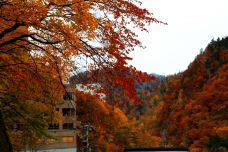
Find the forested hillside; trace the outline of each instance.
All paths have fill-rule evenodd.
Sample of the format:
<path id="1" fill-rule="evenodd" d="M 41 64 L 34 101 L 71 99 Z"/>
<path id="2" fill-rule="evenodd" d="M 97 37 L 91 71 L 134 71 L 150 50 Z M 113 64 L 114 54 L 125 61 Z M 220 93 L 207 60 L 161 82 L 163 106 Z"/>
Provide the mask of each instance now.
<path id="1" fill-rule="evenodd" d="M 165 145 L 190 147 L 190 149 L 198 151 L 218 151 L 227 150 L 228 140 L 228 122 L 227 118 L 228 110 L 228 80 L 227 82 L 228 74 L 228 38 L 224 38 L 224 39 L 211 42 L 204 52 L 197 56 L 195 60 L 191 63 L 186 71 L 177 75 L 178 76 L 169 77 L 165 94 L 163 97 L 164 105 L 160 113 L 161 115 L 160 120 L 160 131 L 163 137 Z"/>
<path id="2" fill-rule="evenodd" d="M 105 102 L 96 97 L 81 94 L 77 91 L 78 118 L 82 123 L 91 124 L 94 129 L 90 134 L 89 139 L 91 143 L 92 147 L 95 151 L 111 151 L 116 152 L 121 151 L 126 147 L 188 147 L 191 152 L 223 152 L 227 151 L 228 139 L 228 122 L 227 118 L 228 110 L 228 61 L 228 38 L 224 38 L 216 41 L 212 40 L 203 53 L 202 51 L 189 66 L 187 70 L 181 73 L 165 77 L 157 75 L 152 75 L 157 80 L 141 84 L 136 84 L 137 96 L 142 100 L 137 103 L 132 101 L 126 102 L 122 102 L 118 105 L 113 105 L 107 101 Z"/>
<path id="3" fill-rule="evenodd" d="M 160 136 L 161 140 L 161 146 L 170 147 L 189 147 L 191 151 L 200 151 L 198 152 L 207 151 L 228 151 L 228 122 L 227 118 L 228 110 L 228 62 L 228 37 L 214 41 L 213 39 L 203 53 L 202 51 L 189 66 L 187 70 L 181 73 L 167 77 L 159 83 L 157 87 L 150 87 L 152 88 L 145 87 L 141 92 L 140 97 L 146 103 L 136 110 L 140 113 L 142 108 L 144 111 L 140 116 L 136 116 L 138 124 L 143 124 L 145 129 L 155 135 Z M 132 110 L 133 116 L 135 116 L 135 111 Z"/>
<path id="4" fill-rule="evenodd" d="M 184 72 L 165 77 L 152 74 L 157 80 L 142 84 L 136 84 L 137 95 L 141 100 L 141 102 L 135 103 L 130 101 L 119 104 L 119 108 L 108 102 L 104 102 L 96 98 L 90 97 L 84 98 L 78 94 L 78 116 L 79 120 L 85 123 L 89 123 L 94 126 L 94 131 L 91 132 L 90 140 L 96 151 L 122 151 L 124 147 L 188 147 L 191 152 L 224 152 L 228 150 L 228 122 L 227 118 L 228 110 L 228 59 L 228 37 L 216 41 L 212 40 L 205 50 L 206 51 L 200 53 Z"/>

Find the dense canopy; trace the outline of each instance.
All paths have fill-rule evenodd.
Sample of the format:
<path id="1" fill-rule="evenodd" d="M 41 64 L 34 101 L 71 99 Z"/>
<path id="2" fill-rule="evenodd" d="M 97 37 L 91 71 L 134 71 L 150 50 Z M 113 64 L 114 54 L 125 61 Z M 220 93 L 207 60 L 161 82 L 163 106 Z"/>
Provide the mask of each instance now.
<path id="1" fill-rule="evenodd" d="M 11 151 L 7 133 L 7 130 L 14 128 L 13 124 L 10 128 L 10 124 L 22 123 L 27 125 L 31 131 L 28 137 L 36 137 L 38 132 L 43 129 L 49 120 L 46 116 L 51 116 L 51 112 L 55 102 L 64 92 L 63 83 L 68 82 L 69 75 L 76 74 L 86 71 L 90 72 L 90 83 L 101 82 L 103 88 L 98 91 L 106 93 L 110 92 L 116 86 L 120 87 L 119 92 L 119 96 L 125 96 L 134 100 L 138 101 L 136 94 L 134 94 L 134 83 L 141 81 L 146 81 L 152 78 L 127 65 L 129 58 L 128 54 L 133 51 L 135 46 L 141 46 L 141 42 L 137 39 L 137 35 L 130 29 L 137 28 L 146 32 L 145 25 L 153 22 L 160 23 L 145 9 L 140 9 L 140 3 L 136 0 L 2 0 L 0 3 L 0 94 L 0 104 L 1 122 L 0 131 L 4 141 L 1 141 L 0 148 L 7 149 L 7 142 L 9 146 L 8 151 Z M 33 114 L 33 102 L 37 104 L 37 113 L 44 113 L 36 117 Z M 121 98 L 115 98 L 116 103 Z"/>

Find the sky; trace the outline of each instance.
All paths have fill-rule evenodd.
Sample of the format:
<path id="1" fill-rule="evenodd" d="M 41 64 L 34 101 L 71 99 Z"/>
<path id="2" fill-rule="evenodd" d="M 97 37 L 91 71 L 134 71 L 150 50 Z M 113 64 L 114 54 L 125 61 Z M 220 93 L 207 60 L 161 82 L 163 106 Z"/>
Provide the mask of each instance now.
<path id="1" fill-rule="evenodd" d="M 134 52 L 130 54 L 133 60 L 129 62 L 139 70 L 149 73 L 155 73 L 163 75 L 169 75 L 184 71 L 200 52 L 201 48 L 205 49 L 208 43 L 214 38 L 223 37 L 228 36 L 228 0 L 139 0 L 143 2 L 142 7 L 147 9 L 154 14 L 154 17 L 164 22 L 168 22 L 168 25 L 156 24 L 152 24 L 146 28 L 149 28 L 149 33 L 138 32 L 135 30 L 146 49 L 136 48 Z"/>

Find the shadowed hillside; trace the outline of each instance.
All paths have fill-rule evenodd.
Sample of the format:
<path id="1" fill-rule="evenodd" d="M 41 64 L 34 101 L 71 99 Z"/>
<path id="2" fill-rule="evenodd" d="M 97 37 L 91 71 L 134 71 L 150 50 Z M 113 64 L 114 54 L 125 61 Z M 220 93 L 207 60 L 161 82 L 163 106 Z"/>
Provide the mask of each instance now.
<path id="1" fill-rule="evenodd" d="M 227 121 L 228 106 L 228 37 L 221 39 L 216 41 L 212 40 L 207 47 L 204 52 L 198 55 L 195 60 L 191 63 L 186 71 L 173 75 L 167 77 L 161 80 L 154 86 L 150 86 L 142 87 L 139 93 L 140 98 L 143 100 L 144 104 L 134 105 L 129 108 L 124 108 L 134 123 L 144 125 L 143 129 L 150 133 L 161 137 L 161 146 L 170 147 L 189 147 L 191 151 L 207 152 L 212 151 L 227 151 L 228 139 L 228 119 Z"/>

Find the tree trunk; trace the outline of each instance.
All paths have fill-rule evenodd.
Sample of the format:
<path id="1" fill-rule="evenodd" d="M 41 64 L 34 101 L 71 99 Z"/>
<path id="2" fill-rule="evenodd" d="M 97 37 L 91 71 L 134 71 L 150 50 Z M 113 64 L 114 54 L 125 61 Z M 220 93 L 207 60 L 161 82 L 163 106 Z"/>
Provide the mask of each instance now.
<path id="1" fill-rule="evenodd" d="M 12 145 L 10 141 L 9 136 L 7 133 L 5 125 L 2 114 L 1 110 L 0 113 L 0 151 L 3 152 L 13 152 Z"/>

